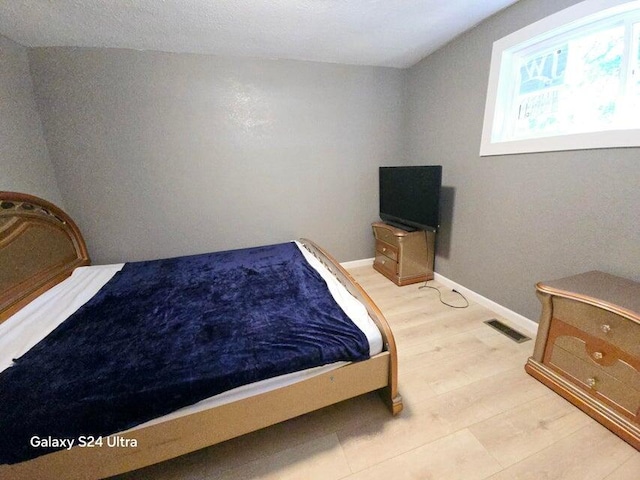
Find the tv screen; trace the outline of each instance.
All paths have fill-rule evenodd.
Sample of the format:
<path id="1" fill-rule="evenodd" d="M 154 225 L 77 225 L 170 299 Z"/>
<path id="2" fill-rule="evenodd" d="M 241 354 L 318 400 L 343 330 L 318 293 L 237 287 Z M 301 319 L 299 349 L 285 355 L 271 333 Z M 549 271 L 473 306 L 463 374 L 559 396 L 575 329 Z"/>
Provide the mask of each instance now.
<path id="1" fill-rule="evenodd" d="M 442 171 L 442 166 L 403 166 L 399 167 L 379 167 L 380 203 L 380 218 L 387 223 L 409 230 L 416 229 L 435 231 L 439 228 L 439 205 Z"/>

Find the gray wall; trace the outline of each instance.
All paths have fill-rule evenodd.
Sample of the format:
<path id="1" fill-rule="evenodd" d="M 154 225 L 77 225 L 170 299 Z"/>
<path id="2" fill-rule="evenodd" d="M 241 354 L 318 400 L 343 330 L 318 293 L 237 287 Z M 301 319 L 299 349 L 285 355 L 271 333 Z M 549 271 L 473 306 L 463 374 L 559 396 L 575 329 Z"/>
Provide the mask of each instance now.
<path id="1" fill-rule="evenodd" d="M 85 235 L 95 263 L 163 257 L 278 242 L 306 235 L 324 246 L 341 261 L 371 257 L 373 241 L 369 223 L 377 218 L 377 166 L 398 162 L 401 150 L 404 71 L 386 68 L 361 67 L 278 60 L 232 59 L 211 56 L 100 49 L 43 48 L 30 50 L 31 69 L 49 151 L 70 211 Z"/>
<path id="2" fill-rule="evenodd" d="M 492 45 L 494 41 L 522 27 L 577 2 L 564 0 L 521 0 L 464 35 L 410 69 L 408 73 L 407 126 L 407 162 L 443 164 L 445 193 L 441 234 L 438 239 L 436 269 L 441 274 L 537 322 L 540 309 L 534 294 L 534 283 L 597 269 L 640 281 L 640 148 L 591 150 L 485 157 L 478 157 Z"/>
<path id="3" fill-rule="evenodd" d="M 62 206 L 62 198 L 58 189 L 43 134 L 41 125 L 34 98 L 26 48 L 0 35 L 0 190 L 16 191 L 38 195 Z"/>

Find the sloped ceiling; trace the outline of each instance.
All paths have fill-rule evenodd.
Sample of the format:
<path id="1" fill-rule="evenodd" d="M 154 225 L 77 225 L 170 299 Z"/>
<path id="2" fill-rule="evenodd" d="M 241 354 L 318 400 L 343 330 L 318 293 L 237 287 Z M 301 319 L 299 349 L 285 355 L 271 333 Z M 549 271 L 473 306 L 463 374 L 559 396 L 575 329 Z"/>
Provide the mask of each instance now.
<path id="1" fill-rule="evenodd" d="M 120 48 L 285 59 L 404 68 L 412 65 L 484 19 L 515 2 L 515 0 L 180 0 L 10 0 L 0 2 L 0 34 L 28 47 L 57 46 Z"/>

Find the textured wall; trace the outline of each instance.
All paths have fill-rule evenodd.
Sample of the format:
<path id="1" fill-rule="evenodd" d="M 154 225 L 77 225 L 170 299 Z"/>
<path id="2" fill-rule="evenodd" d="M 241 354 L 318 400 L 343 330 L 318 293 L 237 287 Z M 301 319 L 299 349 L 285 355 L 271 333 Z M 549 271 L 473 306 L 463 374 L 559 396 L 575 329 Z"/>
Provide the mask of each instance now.
<path id="1" fill-rule="evenodd" d="M 497 39 L 576 2 L 565 0 L 523 0 L 493 17 L 410 69 L 408 76 L 407 121 L 407 161 L 414 163 L 442 163 L 445 194 L 441 234 L 438 239 L 436 268 L 439 273 L 531 319 L 538 320 L 540 308 L 534 294 L 534 283 L 597 269 L 640 281 L 640 148 L 608 149 L 514 155 L 479 158 L 479 150 L 492 44 Z"/>
<path id="2" fill-rule="evenodd" d="M 373 245 L 370 222 L 377 218 L 377 165 L 398 163 L 403 112 L 402 97 L 404 71 L 385 68 L 345 66 L 305 62 L 222 58 L 211 56 L 100 49 L 45 48 L 30 50 L 32 74 L 50 155 L 69 209 L 87 238 L 93 260 L 100 263 L 161 257 L 279 242 L 306 235 L 328 248 L 341 261 L 371 257 Z"/>
<path id="3" fill-rule="evenodd" d="M 55 178 L 53 168 L 50 162 L 34 97 L 27 54 L 27 49 L 0 35 L 0 190 L 17 191 L 39 195 L 62 206 L 62 199 Z"/>

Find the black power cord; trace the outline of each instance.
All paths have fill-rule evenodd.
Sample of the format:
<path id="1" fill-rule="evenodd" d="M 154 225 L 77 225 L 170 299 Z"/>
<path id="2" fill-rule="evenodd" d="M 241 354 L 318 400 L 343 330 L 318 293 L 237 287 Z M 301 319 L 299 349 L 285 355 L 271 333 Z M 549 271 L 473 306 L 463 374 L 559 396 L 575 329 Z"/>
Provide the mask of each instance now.
<path id="1" fill-rule="evenodd" d="M 432 286 L 428 285 L 428 281 L 423 285 L 418 288 L 420 289 L 427 288 L 432 289 L 437 291 L 439 295 L 439 299 L 441 303 L 452 308 L 463 309 L 461 308 L 466 308 L 469 306 L 469 302 L 463 294 L 454 289 L 451 292 L 456 293 L 465 301 L 465 305 L 461 306 L 457 305 L 453 305 L 443 301 L 442 298 L 442 293 L 439 288 Z"/>

